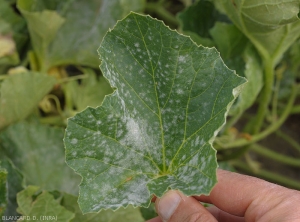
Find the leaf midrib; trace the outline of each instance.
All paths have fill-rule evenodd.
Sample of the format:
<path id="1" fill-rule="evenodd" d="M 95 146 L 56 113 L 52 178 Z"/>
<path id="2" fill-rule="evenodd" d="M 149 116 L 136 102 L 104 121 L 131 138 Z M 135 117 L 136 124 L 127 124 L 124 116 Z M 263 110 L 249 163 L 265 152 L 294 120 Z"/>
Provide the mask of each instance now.
<path id="1" fill-rule="evenodd" d="M 154 78 L 155 70 L 153 66 L 152 60 L 150 58 L 149 51 L 145 41 L 141 30 L 136 18 L 136 16 L 134 16 L 134 18 L 140 33 L 143 41 L 143 43 L 147 51 L 148 57 L 151 65 L 152 73 L 152 77 L 154 89 L 155 90 L 157 109 L 158 107 L 158 119 L 159 117 L 161 135 L 162 149 L 163 168 L 161 171 L 161 175 L 162 174 L 166 172 L 166 150 L 164 136 L 163 125 L 161 115 L 161 110 L 158 99 L 158 94 L 157 89 Z M 161 45 L 161 47 L 160 54 L 158 58 L 160 58 L 161 57 L 162 47 Z M 160 39 L 162 43 L 162 37 L 160 33 Z M 149 28 L 149 23 L 148 26 Z M 158 60 L 157 63 L 158 65 Z"/>

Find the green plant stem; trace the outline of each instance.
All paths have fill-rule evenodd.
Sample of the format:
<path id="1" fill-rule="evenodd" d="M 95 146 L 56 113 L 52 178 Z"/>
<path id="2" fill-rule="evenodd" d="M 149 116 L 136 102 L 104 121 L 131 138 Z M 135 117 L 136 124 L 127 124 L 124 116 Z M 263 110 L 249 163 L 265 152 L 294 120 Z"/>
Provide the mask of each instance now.
<path id="1" fill-rule="evenodd" d="M 296 105 L 298 106 L 294 106 L 291 110 L 291 114 L 299 114 L 300 112 L 300 105 Z"/>
<path id="2" fill-rule="evenodd" d="M 36 55 L 34 51 L 29 51 L 28 54 L 29 61 L 30 67 L 32 71 L 39 71 L 39 63 Z"/>
<path id="3" fill-rule="evenodd" d="M 300 152 L 300 144 L 295 140 L 291 137 L 280 130 L 277 130 L 276 132 L 277 136 L 281 137 L 283 139 L 287 142 L 294 148 L 298 151 Z"/>
<path id="4" fill-rule="evenodd" d="M 223 148 L 229 148 L 240 147 L 244 146 L 249 145 L 258 141 L 266 137 L 277 130 L 285 121 L 289 115 L 294 103 L 295 99 L 296 99 L 297 91 L 298 87 L 293 86 L 295 87 L 292 88 L 292 92 L 288 102 L 285 109 L 278 120 L 270 125 L 268 128 L 261 132 L 254 135 L 252 135 L 251 140 L 247 140 L 243 138 L 237 140 L 227 144 L 217 144 Z"/>
<path id="5" fill-rule="evenodd" d="M 48 124 L 58 126 L 64 126 L 65 128 L 66 124 L 64 120 L 61 116 L 50 116 L 48 117 L 43 117 L 39 119 L 40 123 L 44 124 Z"/>
<path id="6" fill-rule="evenodd" d="M 147 2 L 146 6 L 146 10 L 150 12 L 155 13 L 162 19 L 167 22 L 175 26 L 178 26 L 179 24 L 179 23 L 175 16 L 171 13 L 165 9 L 163 5 L 164 1 L 162 0 L 163 1 L 153 2 Z"/>
<path id="7" fill-rule="evenodd" d="M 271 99 L 272 94 L 272 90 L 274 82 L 274 64 L 273 60 L 268 58 L 269 59 L 264 59 L 264 86 L 262 92 L 261 99 L 260 97 L 258 112 L 254 122 L 252 133 L 256 134 L 260 131 L 264 121 L 268 107 L 269 104 Z"/>
<path id="8" fill-rule="evenodd" d="M 276 80 L 274 92 L 272 100 L 272 110 L 271 121 L 273 122 L 277 120 L 278 116 L 277 110 L 278 108 L 278 94 L 280 89 L 280 85 L 282 77 L 282 73 L 284 70 L 283 71 L 279 70 L 276 74 Z"/>
<path id="9" fill-rule="evenodd" d="M 267 170 L 261 169 L 259 171 L 255 172 L 248 166 L 244 163 L 240 161 L 232 161 L 231 163 L 233 166 L 243 170 L 244 171 L 245 171 L 258 177 L 263 178 L 282 185 L 288 187 L 300 190 L 300 181 L 297 181 L 289 178 L 272 172 Z"/>
<path id="10" fill-rule="evenodd" d="M 260 155 L 274 160 L 280 163 L 296 167 L 300 167 L 300 157 L 299 159 L 286 156 L 287 155 L 280 154 L 269 149 L 261 145 L 257 144 L 252 144 L 249 149 Z"/>
<path id="11" fill-rule="evenodd" d="M 84 74 L 80 75 L 64 78 L 59 80 L 58 83 L 61 84 L 63 83 L 72 81 L 77 80 L 88 78 L 88 75 Z"/>

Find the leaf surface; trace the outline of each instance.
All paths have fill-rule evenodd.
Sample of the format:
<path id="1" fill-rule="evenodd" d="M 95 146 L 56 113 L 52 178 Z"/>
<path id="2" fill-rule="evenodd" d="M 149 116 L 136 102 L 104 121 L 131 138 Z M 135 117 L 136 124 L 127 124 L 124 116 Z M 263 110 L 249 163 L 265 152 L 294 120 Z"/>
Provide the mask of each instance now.
<path id="1" fill-rule="evenodd" d="M 6 169 L 5 169 L 0 166 L 0 216 L 3 216 L 5 212 L 7 205 L 7 199 L 8 201 L 7 192 L 7 173 Z"/>
<path id="2" fill-rule="evenodd" d="M 278 62 L 282 55 L 288 48 L 300 35 L 300 22 L 298 17 L 300 0 L 292 0 L 288 1 L 284 0 L 268 0 L 264 1 L 252 0 L 236 0 L 230 1 L 226 0 L 222 0 L 221 3 L 226 13 L 234 23 L 252 42 L 263 56 L 267 58 L 271 57 L 275 64 Z"/>
<path id="3" fill-rule="evenodd" d="M 128 1 L 120 0 L 80 0 L 56 1 L 38 0 L 18 0 L 18 6 L 28 23 L 30 34 L 32 39 L 33 47 L 39 58 L 41 70 L 45 71 L 54 66 L 70 64 L 78 64 L 85 65 L 97 68 L 99 64 L 97 53 L 95 49 L 99 47 L 99 43 L 108 29 L 113 27 L 117 20 L 122 18 L 131 11 L 142 11 L 146 0 L 132 0 Z M 51 19 L 51 26 L 47 25 Z"/>
<path id="4" fill-rule="evenodd" d="M 9 3 L 9 1 L 4 0 L 0 0 L 0 36 L 4 37 L 6 33 L 7 34 L 8 29 L 10 34 L 9 36 L 15 44 L 16 48 L 21 55 L 23 48 L 25 44 L 28 39 L 28 35 L 27 30 L 25 19 L 19 15 L 19 13 L 15 11 L 12 5 L 13 5 L 13 3 Z M 14 56 L 11 61 L 15 66 L 18 63 L 19 59 L 18 53 L 14 51 L 10 51 L 12 52 Z M 5 24 L 6 22 L 6 30 L 3 29 L 3 24 Z M 1 49 L 0 51 L 2 51 L 2 47 Z"/>
<path id="5" fill-rule="evenodd" d="M 259 56 L 252 45 L 242 33 L 232 24 L 216 22 L 214 27 L 210 31 L 214 41 L 221 55 L 228 67 L 235 70 L 240 75 L 246 77 L 248 81 L 236 102 L 233 106 L 230 111 L 230 115 L 235 116 L 241 114 L 254 103 L 263 85 L 263 70 L 261 65 Z"/>
<path id="6" fill-rule="evenodd" d="M 148 207 L 152 195 L 161 196 L 169 189 L 177 189 L 188 195 L 208 194 L 216 182 L 216 154 L 211 144 L 218 131 L 225 122 L 225 116 L 231 104 L 239 91 L 239 86 L 246 81 L 226 67 L 216 50 L 198 46 L 187 37 L 172 31 L 161 22 L 146 16 L 132 13 L 117 24 L 105 37 L 99 49 L 102 73 L 108 80 L 112 87 L 117 89 L 112 95 L 106 96 L 101 106 L 95 109 L 89 108 L 69 119 L 64 141 L 66 148 L 66 158 L 68 165 L 84 178 L 80 186 L 79 204 L 83 212 L 94 212 L 108 208 L 114 209 L 129 205 Z"/>
<path id="7" fill-rule="evenodd" d="M 84 110 L 88 106 L 95 107 L 102 103 L 103 99 L 104 99 L 105 95 L 112 93 L 112 89 L 105 78 L 101 75 L 98 80 L 96 74 L 92 69 L 86 68 L 83 70 L 87 78 L 82 79 L 80 83 L 74 81 L 68 82 L 70 83 L 65 84 L 64 89 L 66 97 L 69 97 L 70 102 L 68 101 L 65 103 L 71 103 L 66 105 L 70 109 L 76 108 L 76 111 L 80 111 Z"/>
<path id="8" fill-rule="evenodd" d="M 16 212 L 17 206 L 16 196 L 19 191 L 23 190 L 24 181 L 23 176 L 15 167 L 11 161 L 7 159 L 2 159 L 0 165 L 1 166 L 7 171 L 7 183 L 6 187 L 7 191 L 7 207 L 4 215 L 7 216 L 16 216 L 19 214 Z M 3 158 L 3 157 L 4 156 L 0 157 Z"/>
<path id="9" fill-rule="evenodd" d="M 116 211 L 109 210 L 103 211 L 99 213 L 94 213 L 82 214 L 77 202 L 77 197 L 72 195 L 66 194 L 64 194 L 61 204 L 63 206 L 68 210 L 76 214 L 75 215 L 75 216 L 72 220 L 72 222 L 80 222 L 84 221 L 93 222 L 121 222 L 119 221 L 126 222 L 143 222 L 145 221 L 142 216 L 139 208 L 128 207 L 127 209 L 121 208 Z"/>
<path id="10" fill-rule="evenodd" d="M 78 194 L 78 185 L 80 178 L 70 169 L 66 166 L 64 159 L 64 151 L 62 139 L 63 139 L 63 129 L 48 126 L 32 121 L 30 122 L 24 121 L 10 126 L 2 133 L 0 135 L 1 144 L 2 148 L 1 152 L 10 158 L 15 165 L 23 174 L 28 185 L 36 185 L 44 189 L 51 190 L 56 190 L 63 191 L 74 194 Z"/>
<path id="11" fill-rule="evenodd" d="M 212 47 L 213 45 L 209 31 L 213 26 L 217 18 L 217 12 L 214 8 L 214 6 L 211 2 L 207 1 L 199 1 L 194 4 L 188 7 L 177 15 L 178 19 L 180 23 L 179 27 L 181 32 L 191 37 L 197 44 L 205 46 Z"/>
<path id="12" fill-rule="evenodd" d="M 217 47 L 217 48 L 220 52 L 223 59 L 226 59 L 231 57 L 240 56 L 243 52 L 248 42 L 247 39 L 243 33 L 232 24 L 222 23 L 217 21 L 212 29 L 210 29 L 210 33 Z"/>
<path id="13" fill-rule="evenodd" d="M 74 213 L 70 212 L 60 205 L 58 201 L 54 199 L 54 198 L 49 192 L 45 191 L 39 194 L 39 187 L 33 186 L 29 186 L 24 190 L 17 194 L 17 201 L 19 206 L 18 211 L 21 215 L 28 216 L 29 220 L 25 216 L 25 221 L 32 221 L 39 220 L 52 221 L 67 222 L 74 218 Z"/>
<path id="14" fill-rule="evenodd" d="M 235 116 L 233 115 L 238 115 L 242 113 L 247 109 L 254 103 L 258 96 L 263 86 L 263 70 L 261 66 L 259 57 L 253 47 L 249 46 L 247 46 L 242 55 L 243 56 L 244 64 L 245 64 L 244 69 L 243 75 L 247 78 L 248 82 L 247 83 L 244 87 L 236 102 L 232 107 L 230 111 L 230 115 Z"/>
<path id="15" fill-rule="evenodd" d="M 51 90 L 55 83 L 55 79 L 49 76 L 40 73 L 28 72 L 8 76 L 0 85 L 0 129 L 12 123 L 25 118 L 29 115 L 38 104 L 43 97 Z"/>

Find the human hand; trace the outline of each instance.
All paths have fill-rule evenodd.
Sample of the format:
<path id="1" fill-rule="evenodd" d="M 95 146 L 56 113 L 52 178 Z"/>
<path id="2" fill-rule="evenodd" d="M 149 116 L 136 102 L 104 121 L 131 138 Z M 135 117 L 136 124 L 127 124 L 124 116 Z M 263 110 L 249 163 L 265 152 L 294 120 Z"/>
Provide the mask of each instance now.
<path id="1" fill-rule="evenodd" d="M 147 222 L 213 222 L 217 221 L 228 222 L 253 221 L 267 222 L 274 221 L 286 221 L 293 222 L 300 221 L 300 192 L 267 182 L 260 179 L 223 170 L 217 170 L 218 182 L 211 192 L 209 196 L 186 197 L 181 193 L 177 191 L 168 191 L 161 199 L 157 198 L 155 202 L 156 207 L 159 217 L 150 220 Z M 215 206 L 206 208 L 201 205 L 198 201 L 214 204 Z"/>

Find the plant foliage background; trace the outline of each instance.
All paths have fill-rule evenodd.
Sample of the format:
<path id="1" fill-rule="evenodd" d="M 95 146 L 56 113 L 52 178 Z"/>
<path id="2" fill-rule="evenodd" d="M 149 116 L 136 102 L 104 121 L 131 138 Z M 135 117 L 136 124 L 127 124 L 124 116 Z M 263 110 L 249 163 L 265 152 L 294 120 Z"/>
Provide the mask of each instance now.
<path id="1" fill-rule="evenodd" d="M 300 21 L 298 17 L 300 1 L 266 1 L 262 3 L 252 0 L 245 1 L 237 0 L 232 1 L 186 0 L 179 1 L 161 0 L 95 0 L 87 1 L 81 0 L 53 1 L 41 0 L 0 0 L 0 165 L 0 216 L 24 216 L 57 215 L 59 221 L 144 221 L 154 216 L 153 206 L 147 209 L 129 207 L 125 209 L 121 208 L 115 212 L 109 210 L 83 215 L 77 203 L 80 178 L 65 162 L 65 151 L 63 140 L 67 119 L 84 110 L 89 106 L 94 108 L 100 105 L 106 95 L 111 94 L 113 90 L 99 69 L 100 60 L 97 51 L 102 40 L 108 30 L 113 28 L 117 21 L 124 18 L 131 11 L 147 14 L 164 21 L 165 24 L 188 36 L 197 44 L 217 49 L 228 68 L 247 78 L 248 82 L 230 110 L 226 124 L 218 134 L 213 145 L 217 152 L 217 157 L 220 167 L 251 174 L 299 190 L 300 179 L 297 172 L 300 166 L 299 115 L 300 111 L 299 98 Z"/>

